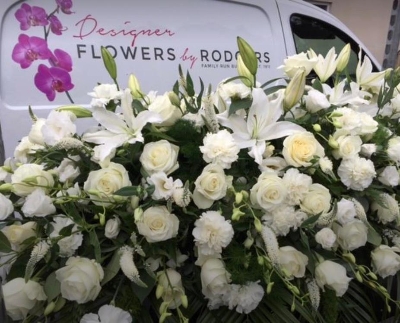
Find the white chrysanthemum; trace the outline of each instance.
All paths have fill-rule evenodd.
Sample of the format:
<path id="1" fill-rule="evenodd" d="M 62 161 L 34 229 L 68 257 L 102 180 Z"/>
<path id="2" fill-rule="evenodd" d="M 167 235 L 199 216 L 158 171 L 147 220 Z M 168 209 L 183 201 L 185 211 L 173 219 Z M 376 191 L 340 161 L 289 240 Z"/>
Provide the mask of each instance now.
<path id="1" fill-rule="evenodd" d="M 285 236 L 289 233 L 290 229 L 297 226 L 297 220 L 294 207 L 285 205 L 275 209 L 271 212 L 267 212 L 261 219 L 273 229 L 277 236 Z"/>
<path id="2" fill-rule="evenodd" d="M 384 224 L 397 220 L 400 218 L 400 213 L 399 206 L 395 198 L 386 193 L 383 193 L 379 195 L 379 201 L 374 201 L 371 205 L 371 210 L 377 212 L 377 215 L 380 222 Z"/>
<path id="3" fill-rule="evenodd" d="M 303 174 L 296 168 L 289 168 L 283 177 L 283 181 L 287 189 L 287 203 L 291 205 L 298 205 L 308 191 L 312 183 L 312 179 L 309 175 Z"/>
<path id="4" fill-rule="evenodd" d="M 237 312 L 240 313 L 248 314 L 252 311 L 257 307 L 264 296 L 264 290 L 259 284 L 259 282 L 247 282 L 245 285 L 231 284 L 227 293 L 223 297 L 223 298 L 229 307 L 230 311 L 235 307 Z"/>
<path id="5" fill-rule="evenodd" d="M 219 212 L 213 211 L 207 211 L 202 214 L 199 219 L 195 221 L 195 227 L 192 233 L 197 246 L 198 246 L 200 252 L 205 255 L 211 255 L 222 252 L 222 248 L 228 246 L 232 239 L 234 234 L 234 231 L 230 221 L 225 219 Z"/>
<path id="6" fill-rule="evenodd" d="M 337 204 L 336 218 L 337 220 L 340 224 L 344 224 L 350 222 L 355 219 L 356 213 L 356 209 L 354 204 L 352 201 L 342 198 Z"/>
<path id="7" fill-rule="evenodd" d="M 132 323 L 132 318 L 129 312 L 123 310 L 119 308 L 112 305 L 104 305 L 99 308 L 98 314 L 94 314 L 92 313 L 86 314 L 81 318 L 80 323 L 109 323 L 113 322 L 118 323 Z"/>
<path id="8" fill-rule="evenodd" d="M 57 243 L 60 249 L 60 257 L 68 257 L 72 256 L 77 249 L 81 246 L 83 239 L 82 233 L 78 232 L 79 233 L 74 233 L 59 240 Z M 59 232 L 64 228 L 75 223 L 72 220 L 64 216 L 60 215 L 55 217 L 51 223 L 53 230 L 48 237 L 53 238 L 59 237 Z M 72 228 L 72 232 L 77 231 L 77 225 L 75 224 Z"/>
<path id="9" fill-rule="evenodd" d="M 342 160 L 340 165 L 338 168 L 338 174 L 343 184 L 347 187 L 354 190 L 361 191 L 368 187 L 372 182 L 376 174 L 373 162 L 364 158 L 358 156 L 348 159 Z"/>
<path id="10" fill-rule="evenodd" d="M 204 137 L 203 142 L 204 146 L 200 146 L 200 150 L 203 154 L 203 159 L 208 163 L 213 163 L 221 165 L 225 169 L 229 169 L 232 163 L 238 159 L 238 154 L 240 150 L 231 133 L 230 133 L 225 129 L 213 134 L 214 133 L 209 133 Z"/>

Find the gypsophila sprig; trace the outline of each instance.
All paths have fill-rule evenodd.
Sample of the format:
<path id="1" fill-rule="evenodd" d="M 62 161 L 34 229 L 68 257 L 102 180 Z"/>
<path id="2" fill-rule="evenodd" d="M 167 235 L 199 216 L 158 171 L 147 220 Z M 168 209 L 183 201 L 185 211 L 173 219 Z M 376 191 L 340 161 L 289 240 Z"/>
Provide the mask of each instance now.
<path id="1" fill-rule="evenodd" d="M 256 81 L 256 53 L 240 39 L 238 76 L 226 79 L 205 89 L 201 79 L 198 87 L 188 72 L 178 68 L 177 81 L 171 90 L 162 94 L 142 88 L 136 76 L 130 75 L 123 89 L 116 63 L 103 46 L 102 56 L 112 81 L 87 89 L 90 108 L 67 106 L 52 110 L 47 118 L 38 118 L 30 108 L 33 126 L 0 170 L 0 272 L 7 314 L 14 322 L 86 322 L 115 316 L 121 322 L 186 322 L 213 323 L 276 322 L 278 317 L 287 322 L 325 322 L 327 310 L 333 321 L 352 323 L 355 314 L 367 322 L 382 321 L 400 310 L 400 304 L 390 283 L 400 270 L 400 216 L 398 187 L 400 180 L 400 108 L 399 71 L 372 72 L 368 57 L 360 58 L 354 80 L 346 72 L 349 50 L 348 44 L 337 57 L 334 47 L 325 53 L 317 53 L 312 49 L 286 59 L 281 67 L 287 86 L 274 87 L 267 81 L 261 88 Z M 80 130 L 76 123 L 77 117 L 92 119 L 99 127 Z"/>

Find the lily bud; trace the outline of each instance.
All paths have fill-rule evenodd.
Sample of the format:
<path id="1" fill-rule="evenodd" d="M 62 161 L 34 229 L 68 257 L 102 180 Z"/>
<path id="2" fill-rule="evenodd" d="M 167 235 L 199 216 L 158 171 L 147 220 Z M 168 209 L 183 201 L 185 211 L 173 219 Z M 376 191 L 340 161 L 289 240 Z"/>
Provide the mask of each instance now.
<path id="1" fill-rule="evenodd" d="M 117 76 L 117 69 L 115 61 L 113 57 L 106 47 L 102 46 L 101 47 L 101 55 L 103 60 L 104 66 L 105 64 L 106 69 L 110 76 L 113 80 L 116 80 Z"/>
<path id="2" fill-rule="evenodd" d="M 170 101 L 174 106 L 179 107 L 180 107 L 180 101 L 178 96 L 175 92 L 171 91 L 169 92 L 168 93 L 168 97 Z"/>
<path id="3" fill-rule="evenodd" d="M 239 50 L 240 55 L 242 58 L 245 66 L 251 75 L 256 75 L 258 66 L 258 61 L 255 52 L 251 46 L 242 38 L 241 37 L 237 37 L 237 42 Z"/>
<path id="4" fill-rule="evenodd" d="M 262 226 L 261 222 L 258 218 L 254 218 L 254 224 L 257 231 L 257 232 L 261 232 L 262 230 Z"/>
<path id="5" fill-rule="evenodd" d="M 143 94 L 141 90 L 140 85 L 135 75 L 130 73 L 128 81 L 128 86 L 130 90 L 133 97 L 139 99 L 143 97 Z"/>
<path id="6" fill-rule="evenodd" d="M 285 111 L 289 111 L 292 107 L 294 107 L 301 98 L 303 95 L 305 87 L 306 75 L 305 69 L 301 67 L 296 73 L 289 83 L 285 90 L 284 99 L 284 109 Z"/>
<path id="7" fill-rule="evenodd" d="M 50 302 L 46 307 L 43 314 L 45 315 L 43 316 L 47 316 L 53 312 L 55 307 L 55 302 Z"/>
<path id="8" fill-rule="evenodd" d="M 339 147 L 339 143 L 330 135 L 329 137 L 329 141 L 328 142 L 329 146 L 333 148 L 334 149 L 338 149 Z"/>
<path id="9" fill-rule="evenodd" d="M 247 86 L 249 87 L 253 87 L 254 85 L 254 77 L 248 69 L 243 61 L 242 57 L 239 53 L 238 55 L 237 60 L 237 69 L 239 76 L 245 77 L 244 78 L 240 80 Z"/>
<path id="10" fill-rule="evenodd" d="M 65 111 L 70 112 L 76 116 L 78 118 L 85 118 L 92 117 L 92 113 L 90 110 L 80 106 L 72 105 L 68 105 L 70 106 L 62 106 L 56 109 L 58 111 Z"/>
<path id="11" fill-rule="evenodd" d="M 143 219 L 142 218 L 144 212 L 142 208 L 139 207 L 134 210 L 134 216 L 135 222 L 139 222 Z"/>
<path id="12" fill-rule="evenodd" d="M 351 50 L 350 44 L 349 43 L 345 45 L 339 54 L 337 60 L 337 64 L 336 69 L 339 73 L 343 71 L 346 67 L 349 61 Z"/>
<path id="13" fill-rule="evenodd" d="M 313 128 L 315 132 L 320 132 L 322 130 L 320 125 L 319 124 L 315 124 L 314 123 Z"/>

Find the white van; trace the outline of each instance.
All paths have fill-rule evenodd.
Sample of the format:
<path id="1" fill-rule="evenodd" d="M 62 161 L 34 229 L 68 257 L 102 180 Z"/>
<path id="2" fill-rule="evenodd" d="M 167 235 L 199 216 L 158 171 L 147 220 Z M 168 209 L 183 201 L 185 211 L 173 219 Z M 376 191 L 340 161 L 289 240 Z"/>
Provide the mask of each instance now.
<path id="1" fill-rule="evenodd" d="M 328 13 L 301 0 L 172 0 L 119 0 L 107 1 L 89 0 L 28 0 L 24 1 L 0 0 L 0 121 L 6 157 L 12 156 L 15 147 L 20 139 L 27 134 L 31 126 L 28 105 L 38 117 L 45 117 L 52 108 L 73 103 L 86 106 L 91 101 L 87 94 L 98 83 L 112 83 L 102 63 L 100 51 L 101 46 L 107 47 L 117 61 L 119 84 L 125 88 L 129 74 L 134 73 L 139 80 L 143 91 L 155 90 L 162 92 L 171 89 L 178 76 L 178 65 L 189 72 L 195 81 L 200 76 L 205 84 L 216 84 L 223 79 L 236 75 L 237 36 L 244 38 L 257 52 L 259 63 L 259 80 L 263 81 L 282 76 L 277 67 L 282 64 L 285 57 L 313 48 L 318 53 L 324 54 L 334 45 L 338 51 L 347 43 L 351 43 L 352 51 L 350 69 L 355 71 L 357 56 L 360 46 L 370 58 L 376 69 L 380 69 L 379 65 L 353 33 L 337 19 Z M 58 77 L 65 81 L 59 83 L 53 81 Z"/>

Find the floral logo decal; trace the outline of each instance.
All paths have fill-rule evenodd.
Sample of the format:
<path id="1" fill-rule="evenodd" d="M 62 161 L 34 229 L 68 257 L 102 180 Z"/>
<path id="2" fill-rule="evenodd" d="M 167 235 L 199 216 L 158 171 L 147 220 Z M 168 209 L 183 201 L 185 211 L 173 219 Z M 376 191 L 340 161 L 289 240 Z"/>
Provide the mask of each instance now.
<path id="1" fill-rule="evenodd" d="M 43 61 L 48 63 L 40 63 L 37 68 L 37 72 L 34 77 L 34 83 L 38 90 L 44 93 L 49 101 L 53 101 L 58 93 L 64 92 L 72 103 L 72 99 L 68 92 L 75 87 L 71 80 L 72 62 L 71 56 L 66 52 L 58 48 L 53 51 L 49 48 L 48 38 L 50 34 L 61 35 L 65 29 L 56 14 L 72 14 L 72 0 L 56 0 L 56 7 L 51 13 L 47 14 L 44 8 L 33 6 L 23 3 L 15 13 L 15 17 L 20 24 L 21 31 L 27 31 L 32 27 L 42 27 L 44 31 L 44 38 L 21 33 L 18 38 L 18 43 L 13 47 L 12 60 L 19 64 L 22 69 L 30 68 L 37 61 Z"/>

